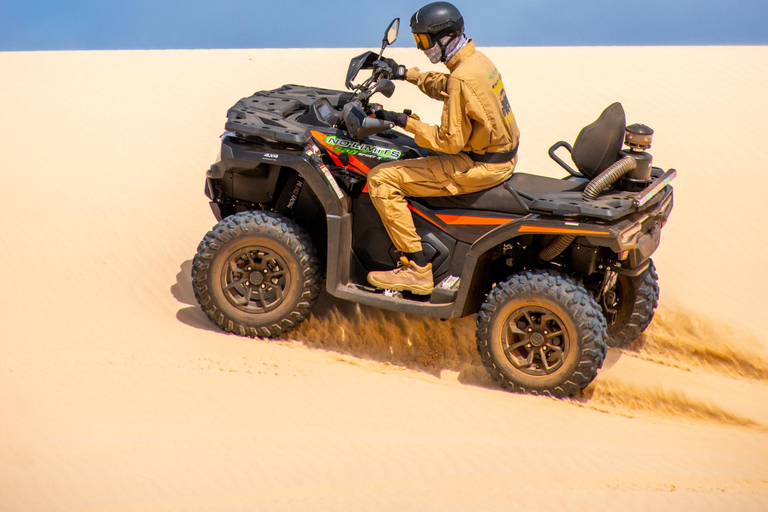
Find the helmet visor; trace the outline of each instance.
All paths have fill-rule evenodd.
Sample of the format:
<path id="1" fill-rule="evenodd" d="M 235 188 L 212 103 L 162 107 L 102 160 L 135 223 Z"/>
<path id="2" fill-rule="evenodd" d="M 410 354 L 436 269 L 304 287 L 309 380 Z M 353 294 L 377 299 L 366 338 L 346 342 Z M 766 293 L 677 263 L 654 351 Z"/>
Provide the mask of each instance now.
<path id="1" fill-rule="evenodd" d="M 417 48 L 423 51 L 429 48 L 434 44 L 429 34 L 413 33 L 414 39 L 415 39 Z"/>

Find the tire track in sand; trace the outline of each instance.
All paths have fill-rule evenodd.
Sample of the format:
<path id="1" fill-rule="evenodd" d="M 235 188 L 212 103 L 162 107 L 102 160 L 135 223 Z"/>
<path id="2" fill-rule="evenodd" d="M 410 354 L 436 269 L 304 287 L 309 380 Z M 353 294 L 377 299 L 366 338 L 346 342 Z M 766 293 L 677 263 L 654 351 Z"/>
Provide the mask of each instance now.
<path id="1" fill-rule="evenodd" d="M 459 372 L 459 381 L 466 384 L 498 389 L 483 367 L 475 347 L 475 316 L 443 321 L 380 310 L 337 300 L 324 295 L 310 318 L 286 337 L 303 343 L 308 347 L 338 352 L 360 358 L 397 365 L 438 376 L 444 370 Z M 751 379 L 768 380 L 768 359 L 760 352 L 759 341 L 719 329 L 705 318 L 680 310 L 672 310 L 661 307 L 647 332 L 627 349 L 613 352 L 616 360 L 626 356 L 685 372 L 700 371 L 717 373 L 733 379 Z M 683 418 L 729 425 L 759 427 L 760 423 L 747 415 L 732 411 L 708 399 L 689 395 L 669 379 L 647 385 L 623 380 L 619 368 L 607 378 L 599 378 L 568 402 L 575 404 L 625 416 L 646 415 L 669 418 Z"/>

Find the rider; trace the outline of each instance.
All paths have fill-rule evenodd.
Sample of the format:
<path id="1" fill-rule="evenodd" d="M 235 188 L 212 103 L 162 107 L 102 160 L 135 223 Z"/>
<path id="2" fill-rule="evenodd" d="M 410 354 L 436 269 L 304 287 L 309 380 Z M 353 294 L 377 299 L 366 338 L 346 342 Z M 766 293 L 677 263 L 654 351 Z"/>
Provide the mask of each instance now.
<path id="1" fill-rule="evenodd" d="M 402 254 L 399 267 L 391 271 L 369 272 L 368 281 L 378 288 L 408 291 L 417 294 L 430 294 L 434 287 L 431 263 L 426 261 L 405 197 L 445 196 L 472 193 L 491 188 L 509 179 L 517 162 L 519 132 L 498 70 L 486 56 L 475 49 L 475 44 L 464 35 L 464 21 L 458 9 L 448 2 L 433 2 L 416 11 L 409 22 L 418 48 L 423 50 L 432 63 L 444 62 L 450 73 L 421 72 L 415 67 L 408 69 L 391 59 L 384 59 L 392 70 L 392 79 L 404 79 L 418 86 L 421 91 L 444 104 L 440 126 L 431 126 L 419 120 L 418 116 L 379 110 L 376 116 L 394 123 L 414 135 L 416 144 L 439 153 L 435 156 L 384 163 L 373 168 L 367 178 L 370 196 L 394 245 Z"/>

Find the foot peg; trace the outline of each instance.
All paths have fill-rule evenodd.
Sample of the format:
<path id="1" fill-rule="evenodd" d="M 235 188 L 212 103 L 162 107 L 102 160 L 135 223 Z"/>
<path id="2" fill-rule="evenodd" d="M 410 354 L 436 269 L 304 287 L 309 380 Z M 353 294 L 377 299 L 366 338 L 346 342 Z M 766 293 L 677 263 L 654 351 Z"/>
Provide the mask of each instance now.
<path id="1" fill-rule="evenodd" d="M 450 275 L 442 280 L 435 288 L 431 297 L 430 302 L 436 304 L 445 304 L 454 302 L 457 297 L 461 279 L 456 276 Z"/>

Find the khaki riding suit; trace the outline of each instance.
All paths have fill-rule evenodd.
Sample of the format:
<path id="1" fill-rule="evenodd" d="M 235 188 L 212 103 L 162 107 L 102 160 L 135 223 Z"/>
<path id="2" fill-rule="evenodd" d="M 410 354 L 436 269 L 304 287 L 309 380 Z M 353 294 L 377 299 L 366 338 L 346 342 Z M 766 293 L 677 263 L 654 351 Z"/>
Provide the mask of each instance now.
<path id="1" fill-rule="evenodd" d="M 500 163 L 484 163 L 473 160 L 469 153 L 481 154 L 507 152 L 517 148 L 519 137 L 519 131 L 509 105 L 499 71 L 486 56 L 475 49 L 471 40 L 446 63 L 451 74 L 435 72 L 422 73 L 416 68 L 408 69 L 406 80 L 416 85 L 430 97 L 444 102 L 440 126 L 429 126 L 413 116 L 408 118 L 405 130 L 414 134 L 417 145 L 442 153 L 440 155 L 381 164 L 372 169 L 367 179 L 371 200 L 379 213 L 390 238 L 399 252 L 414 253 L 422 250 L 420 238 L 417 234 L 405 197 L 446 196 L 471 193 L 491 188 L 509 179 L 517 162 L 517 155 L 511 161 Z"/>

